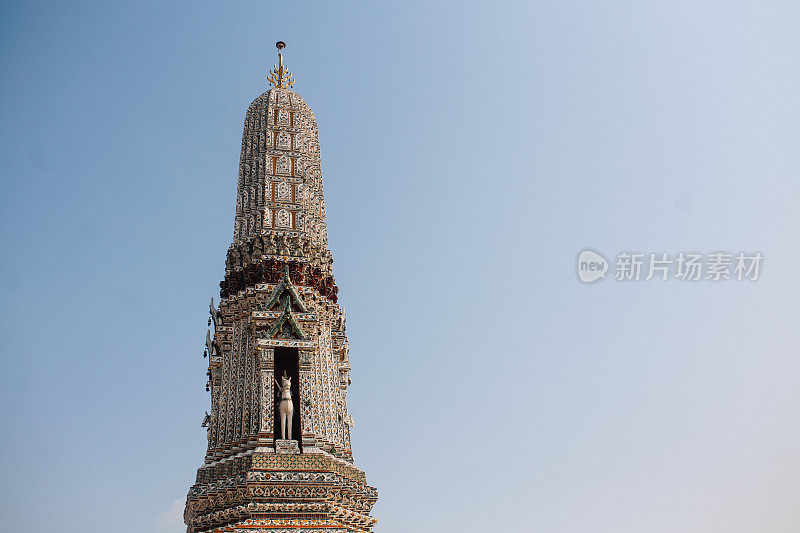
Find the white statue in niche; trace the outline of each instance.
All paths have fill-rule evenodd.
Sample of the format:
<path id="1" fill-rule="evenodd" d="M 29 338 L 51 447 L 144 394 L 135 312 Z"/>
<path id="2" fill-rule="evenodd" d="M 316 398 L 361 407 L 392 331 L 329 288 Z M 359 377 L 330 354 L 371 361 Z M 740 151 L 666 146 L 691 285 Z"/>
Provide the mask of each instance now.
<path id="1" fill-rule="evenodd" d="M 281 396 L 279 408 L 279 414 L 281 422 L 281 434 L 283 440 L 292 439 L 292 433 L 293 404 L 291 396 L 291 378 L 287 376 L 285 370 L 281 380 L 283 384 L 279 384 L 275 379 L 275 383 L 281 392 Z"/>

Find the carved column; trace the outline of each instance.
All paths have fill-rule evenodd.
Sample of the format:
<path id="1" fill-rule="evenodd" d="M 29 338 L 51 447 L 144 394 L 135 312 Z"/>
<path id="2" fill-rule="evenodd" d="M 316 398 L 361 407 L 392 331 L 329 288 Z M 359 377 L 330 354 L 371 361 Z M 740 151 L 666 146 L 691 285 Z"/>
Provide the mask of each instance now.
<path id="1" fill-rule="evenodd" d="M 312 364 L 314 352 L 310 350 L 300 350 L 298 356 L 299 356 L 300 392 L 300 400 L 297 407 L 300 408 L 302 433 L 302 438 L 304 446 L 308 447 L 316 445 L 314 437 L 312 414 L 313 410 L 312 404 L 315 400 L 313 390 L 313 371 Z"/>
<path id="2" fill-rule="evenodd" d="M 260 398 L 259 404 L 260 408 L 259 444 L 272 446 L 273 428 L 273 390 L 272 388 L 274 376 L 274 348 L 259 348 L 260 386 L 259 388 Z"/>

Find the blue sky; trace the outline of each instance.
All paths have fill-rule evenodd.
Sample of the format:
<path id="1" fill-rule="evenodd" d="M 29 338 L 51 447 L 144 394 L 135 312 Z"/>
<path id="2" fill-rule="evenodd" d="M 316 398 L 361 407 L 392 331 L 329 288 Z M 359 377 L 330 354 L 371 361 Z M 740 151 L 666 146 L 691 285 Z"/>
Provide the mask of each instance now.
<path id="1" fill-rule="evenodd" d="M 0 514 L 7 530 L 178 532 L 183 499 L 205 454 L 205 362 L 202 357 L 209 297 L 216 295 L 232 233 L 242 120 L 248 104 L 267 88 L 264 76 L 275 61 L 274 41 L 287 41 L 286 62 L 319 122 L 330 242 L 351 345 L 354 458 L 380 492 L 377 532 L 436 531 L 649 532 L 800 531 L 800 362 L 798 355 L 800 152 L 800 6 L 794 2 L 678 2 L 242 3 L 183 2 L 5 3 L 0 7 L 1 280 L 5 283 L 0 382 Z M 619 252 L 761 252 L 765 260 L 757 282 L 614 281 L 580 284 L 575 257 L 588 247 L 613 259 Z"/>

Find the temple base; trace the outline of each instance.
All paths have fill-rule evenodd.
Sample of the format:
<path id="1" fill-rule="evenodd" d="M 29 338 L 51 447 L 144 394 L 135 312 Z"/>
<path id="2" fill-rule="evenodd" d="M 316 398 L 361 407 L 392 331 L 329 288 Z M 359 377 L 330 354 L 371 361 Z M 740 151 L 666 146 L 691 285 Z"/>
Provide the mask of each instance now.
<path id="1" fill-rule="evenodd" d="M 370 533 L 377 520 L 368 514 L 378 498 L 377 489 L 366 484 L 364 473 L 348 462 L 326 453 L 290 453 L 266 453 L 256 452 L 205 466 L 198 470 L 197 483 L 190 489 L 184 515 L 189 533 L 212 532 L 317 533 Z M 276 440 L 276 448 L 297 449 L 297 441 Z"/>

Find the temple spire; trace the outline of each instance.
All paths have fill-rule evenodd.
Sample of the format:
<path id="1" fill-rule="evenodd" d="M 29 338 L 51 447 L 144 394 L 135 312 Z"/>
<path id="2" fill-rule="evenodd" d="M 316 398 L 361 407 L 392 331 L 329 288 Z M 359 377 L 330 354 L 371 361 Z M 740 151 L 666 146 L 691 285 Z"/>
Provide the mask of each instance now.
<path id="1" fill-rule="evenodd" d="M 343 311 L 339 304 L 328 241 L 318 129 L 314 113 L 298 93 L 288 88 L 294 80 L 281 59 L 285 43 L 277 42 L 278 60 L 269 75 L 270 87 L 249 104 L 243 123 L 241 156 L 239 162 L 233 240 L 227 252 L 219 302 L 212 300 L 206 338 L 208 415 L 203 417 L 207 447 L 205 458 L 188 493 L 184 515 L 188 533 L 263 531 L 290 533 L 371 533 L 376 520 L 370 513 L 379 496 L 376 489 L 367 484 L 364 472 L 355 465 L 351 443 L 352 416 L 347 405 L 351 365 Z"/>
<path id="2" fill-rule="evenodd" d="M 279 51 L 278 54 L 278 65 L 274 66 L 267 76 L 268 81 L 274 86 L 278 88 L 283 88 L 292 87 L 295 81 L 293 75 L 284 65 L 282 56 L 280 50 L 284 49 L 286 45 L 283 41 L 278 41 L 275 46 Z"/>

